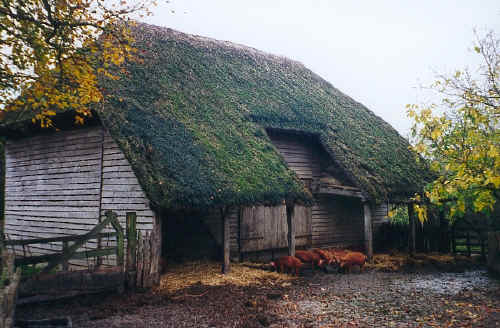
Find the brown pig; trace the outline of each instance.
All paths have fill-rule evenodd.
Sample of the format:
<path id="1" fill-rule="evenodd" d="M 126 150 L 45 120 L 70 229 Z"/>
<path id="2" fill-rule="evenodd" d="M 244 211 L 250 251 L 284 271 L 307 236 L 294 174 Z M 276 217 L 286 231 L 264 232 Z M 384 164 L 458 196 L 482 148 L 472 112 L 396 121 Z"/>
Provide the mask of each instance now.
<path id="1" fill-rule="evenodd" d="M 285 273 L 285 269 L 287 273 L 288 272 L 293 273 L 293 271 L 297 277 L 299 274 L 300 268 L 302 267 L 303 263 L 297 258 L 293 256 L 284 256 L 277 259 L 277 260 L 270 263 L 275 269 L 279 272 Z"/>
<path id="2" fill-rule="evenodd" d="M 350 272 L 352 266 L 359 265 L 360 269 L 360 273 L 361 272 L 366 261 L 366 257 L 363 253 L 357 252 L 350 252 L 345 255 L 337 259 L 340 265 L 340 269 L 341 268 L 345 269 L 348 272 Z"/>
<path id="3" fill-rule="evenodd" d="M 332 254 L 326 250 L 316 248 L 311 250 L 316 253 L 320 256 L 323 261 L 324 264 L 326 265 L 330 265 L 334 260 L 334 258 Z"/>
<path id="4" fill-rule="evenodd" d="M 298 250 L 295 252 L 295 256 L 303 262 L 306 263 L 311 263 L 312 268 L 314 271 L 315 267 L 315 266 L 322 267 L 324 262 L 321 258 L 317 253 L 310 251 Z"/>

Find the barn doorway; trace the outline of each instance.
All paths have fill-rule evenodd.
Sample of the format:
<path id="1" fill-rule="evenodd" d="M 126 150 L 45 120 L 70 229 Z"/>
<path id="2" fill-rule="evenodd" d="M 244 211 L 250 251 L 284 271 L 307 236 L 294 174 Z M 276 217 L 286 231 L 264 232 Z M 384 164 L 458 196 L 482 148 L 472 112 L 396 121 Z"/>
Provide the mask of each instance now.
<path id="1" fill-rule="evenodd" d="M 213 227 L 209 227 L 205 217 L 201 212 L 177 212 L 167 216 L 162 225 L 162 235 L 163 239 L 162 252 L 162 257 L 166 259 L 168 263 L 173 262 L 180 263 L 188 261 L 203 260 L 220 260 L 222 252 L 221 244 L 217 242 Z"/>

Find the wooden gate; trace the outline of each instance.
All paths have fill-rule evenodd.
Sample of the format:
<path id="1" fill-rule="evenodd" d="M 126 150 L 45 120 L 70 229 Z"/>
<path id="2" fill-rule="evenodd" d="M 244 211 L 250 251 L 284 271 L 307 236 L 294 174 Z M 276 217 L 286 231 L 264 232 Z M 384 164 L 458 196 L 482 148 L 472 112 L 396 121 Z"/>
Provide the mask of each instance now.
<path id="1" fill-rule="evenodd" d="M 126 227 L 125 233 L 113 211 L 105 211 L 106 218 L 87 233 L 80 235 L 37 239 L 15 240 L 6 240 L 5 246 L 19 250 L 34 244 L 60 243 L 62 251 L 56 253 L 30 256 L 21 256 L 14 259 L 17 267 L 31 268 L 33 272 L 38 271 L 37 264 L 46 263 L 39 271 L 20 285 L 19 292 L 20 297 L 24 297 L 36 295 L 37 300 L 56 295 L 65 296 L 69 295 L 115 289 L 121 292 L 126 288 L 151 287 L 158 277 L 157 259 L 156 243 L 157 235 L 148 232 L 143 236 L 137 234 L 135 212 L 127 212 Z M 71 261 L 94 258 L 97 267 L 86 270 L 69 271 L 71 267 Z M 99 247 L 93 249 L 84 249 L 85 244 L 91 240 Z M 108 261 L 107 265 L 102 265 L 102 257 L 112 256 L 113 264 Z M 111 240 L 111 246 L 101 247 L 105 243 L 98 242 L 104 239 Z M 109 232 L 101 232 L 110 225 L 113 231 Z M 127 245 L 125 249 L 125 240 Z"/>

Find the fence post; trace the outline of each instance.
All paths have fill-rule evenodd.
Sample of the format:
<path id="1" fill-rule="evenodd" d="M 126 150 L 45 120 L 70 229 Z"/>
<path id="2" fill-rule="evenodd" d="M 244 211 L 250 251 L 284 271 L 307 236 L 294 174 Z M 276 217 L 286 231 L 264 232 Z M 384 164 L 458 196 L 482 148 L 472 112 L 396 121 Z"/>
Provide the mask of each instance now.
<path id="1" fill-rule="evenodd" d="M 136 264 L 137 256 L 136 258 L 137 241 L 136 218 L 136 212 L 126 212 L 126 227 L 127 249 L 127 260 L 126 264 L 127 284 L 128 288 L 134 288 L 136 285 L 136 273 L 137 269 Z"/>
<path id="2" fill-rule="evenodd" d="M 68 271 L 69 268 L 68 261 L 65 256 L 68 252 L 68 243 L 67 241 L 63 241 L 62 246 L 63 256 L 65 259 L 62 263 L 62 270 L 64 271 Z"/>
<path id="3" fill-rule="evenodd" d="M 481 258 L 482 260 L 486 260 L 485 247 L 485 239 L 482 237 L 485 236 L 481 233 L 479 234 L 481 246 Z"/>
<path id="4" fill-rule="evenodd" d="M 456 246 L 455 231 L 455 227 L 453 226 L 451 231 L 452 237 L 451 239 L 452 243 L 452 251 L 455 255 L 456 253 Z"/>
<path id="5" fill-rule="evenodd" d="M 468 257 L 471 257 L 471 248 L 470 233 L 471 232 L 467 231 L 466 236 L 467 252 Z"/>

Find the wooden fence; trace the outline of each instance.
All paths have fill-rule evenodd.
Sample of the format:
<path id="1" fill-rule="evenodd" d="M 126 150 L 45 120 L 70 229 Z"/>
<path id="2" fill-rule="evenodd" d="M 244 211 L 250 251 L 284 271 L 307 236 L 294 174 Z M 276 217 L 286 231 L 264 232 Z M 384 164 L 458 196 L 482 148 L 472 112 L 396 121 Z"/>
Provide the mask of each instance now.
<path id="1" fill-rule="evenodd" d="M 62 243 L 62 251 L 57 253 L 29 256 L 16 257 L 15 261 L 16 267 L 47 263 L 41 270 L 30 279 L 22 283 L 20 287 L 20 295 L 52 293 L 54 288 L 74 290 L 82 292 L 116 288 L 121 292 L 125 287 L 132 289 L 137 287 L 144 288 L 153 286 L 159 280 L 158 267 L 159 249 L 157 239 L 160 237 L 153 233 L 147 233 L 143 236 L 137 232 L 136 223 L 136 212 L 130 212 L 126 213 L 126 227 L 125 232 L 118 220 L 115 212 L 105 211 L 106 218 L 86 234 L 70 236 L 48 238 L 17 240 L 5 240 L 5 247 L 11 247 L 24 248 L 34 244 Z M 92 272 L 81 270 L 69 272 L 71 260 L 77 260 L 95 258 L 97 263 L 101 263 L 100 258 L 112 255 L 116 260 L 113 267 Z M 84 249 L 85 244 L 90 240 L 101 240 L 105 238 L 112 241 L 113 245 L 104 247 L 98 242 L 98 249 Z M 102 232 L 109 224 L 113 228 L 113 232 Z M 59 269 L 55 275 L 49 273 Z"/>
<path id="2" fill-rule="evenodd" d="M 463 254 L 469 256 L 476 254 L 477 255 L 481 255 L 485 260 L 488 252 L 487 244 L 488 246 L 488 230 L 479 230 L 463 229 L 451 228 L 451 237 L 452 249 L 453 253 L 459 254 Z"/>

